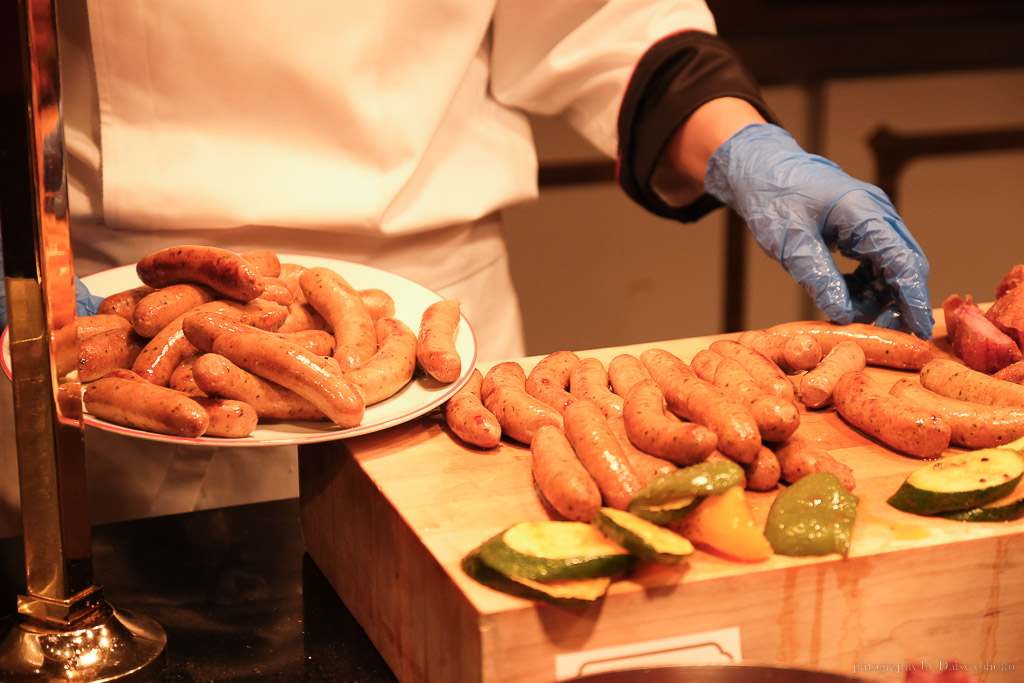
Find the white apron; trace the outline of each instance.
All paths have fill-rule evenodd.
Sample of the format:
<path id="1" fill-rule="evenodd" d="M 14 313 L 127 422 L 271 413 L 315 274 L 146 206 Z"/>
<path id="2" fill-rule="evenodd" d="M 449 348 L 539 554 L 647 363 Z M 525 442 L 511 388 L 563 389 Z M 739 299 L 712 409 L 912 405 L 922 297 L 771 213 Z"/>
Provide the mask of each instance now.
<path id="1" fill-rule="evenodd" d="M 356 260 L 404 275 L 459 300 L 478 337 L 483 360 L 523 356 L 520 320 L 497 216 L 501 209 L 536 197 L 537 160 L 526 113 L 561 116 L 608 156 L 615 156 L 617 108 L 635 63 L 651 44 L 670 33 L 692 28 L 714 32 L 714 22 L 704 2 L 695 0 L 311 0 L 286 3 L 275 0 L 149 0 L 142 2 L 57 0 L 75 265 L 79 276 L 134 261 L 147 252 L 173 244 L 204 243 L 242 250 L 256 247 Z M 297 496 L 294 448 L 181 448 L 131 440 L 88 429 L 86 439 L 94 523 Z M 13 435 L 4 430 L 0 455 L 0 534 L 17 533 Z M 3 404 L 0 420 L 9 425 L 10 405 Z"/>

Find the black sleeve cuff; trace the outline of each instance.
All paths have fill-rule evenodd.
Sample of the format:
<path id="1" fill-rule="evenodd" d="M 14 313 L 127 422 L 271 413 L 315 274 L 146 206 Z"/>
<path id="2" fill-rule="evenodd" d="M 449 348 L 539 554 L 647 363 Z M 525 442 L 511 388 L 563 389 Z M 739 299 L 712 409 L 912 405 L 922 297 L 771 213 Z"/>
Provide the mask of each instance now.
<path id="1" fill-rule="evenodd" d="M 717 36 L 699 31 L 685 31 L 667 37 L 654 44 L 640 60 L 626 89 L 618 119 L 619 141 L 618 180 L 626 194 L 639 204 L 657 215 L 686 222 L 697 220 L 722 204 L 707 193 L 689 205 L 677 207 L 667 204 L 651 187 L 651 178 L 663 150 L 679 126 L 700 106 L 713 99 L 728 97 L 743 99 L 753 105 L 770 123 L 779 123 L 761 98 L 759 86 L 729 46 Z"/>

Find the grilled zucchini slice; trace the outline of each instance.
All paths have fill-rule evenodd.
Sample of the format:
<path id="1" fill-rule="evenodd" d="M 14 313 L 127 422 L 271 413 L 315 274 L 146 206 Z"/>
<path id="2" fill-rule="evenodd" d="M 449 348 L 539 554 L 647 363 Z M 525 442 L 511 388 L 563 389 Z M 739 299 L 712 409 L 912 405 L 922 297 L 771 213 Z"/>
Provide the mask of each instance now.
<path id="1" fill-rule="evenodd" d="M 612 541 L 591 524 L 582 521 L 549 521 L 523 522 L 514 525 L 485 542 L 480 548 L 480 559 L 489 567 L 513 579 L 546 582 L 560 580 L 620 576 L 632 570 L 637 560 L 626 549 Z"/>
<path id="2" fill-rule="evenodd" d="M 640 559 L 661 564 L 676 565 L 684 561 L 694 550 L 692 543 L 687 539 L 676 533 L 628 512 L 612 508 L 604 507 L 598 510 L 591 521 L 602 533 Z"/>
<path id="3" fill-rule="evenodd" d="M 889 504 L 900 510 L 921 515 L 935 515 L 941 513 L 967 510 L 980 507 L 1010 494 L 1024 475 L 1024 458 L 1016 451 L 1003 448 L 991 448 L 944 457 L 912 472 L 900 487 L 888 500 Z"/>
<path id="4" fill-rule="evenodd" d="M 518 597 L 540 601 L 564 607 L 586 606 L 594 603 L 604 596 L 612 580 L 608 577 L 542 582 L 523 579 L 514 579 L 496 571 L 481 561 L 479 548 L 466 555 L 461 564 L 463 570 L 469 577 L 490 588 Z"/>
<path id="5" fill-rule="evenodd" d="M 941 513 L 941 516 L 954 520 L 974 522 L 1001 522 L 1012 521 L 1024 517 L 1024 477 L 1010 494 L 984 505 L 961 511 Z"/>

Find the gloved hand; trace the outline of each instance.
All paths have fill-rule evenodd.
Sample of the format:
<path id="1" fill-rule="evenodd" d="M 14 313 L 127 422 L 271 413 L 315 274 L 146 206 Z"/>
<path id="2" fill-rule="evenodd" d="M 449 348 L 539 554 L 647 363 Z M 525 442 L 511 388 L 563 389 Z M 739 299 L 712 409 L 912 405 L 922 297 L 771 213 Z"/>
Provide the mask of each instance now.
<path id="1" fill-rule="evenodd" d="M 744 219 L 758 244 L 779 262 L 812 297 L 817 307 L 835 323 L 869 322 L 896 329 L 904 327 L 921 338 L 930 339 L 934 323 L 928 288 L 929 262 L 887 197 L 879 188 L 846 175 L 833 161 L 805 152 L 787 132 L 772 124 L 751 124 L 738 131 L 715 151 L 706 168 L 705 189 L 737 212 Z M 843 276 L 831 255 L 832 249 L 861 262 L 853 273 Z"/>
<path id="2" fill-rule="evenodd" d="M 96 314 L 102 298 L 91 294 L 86 286 L 76 275 L 74 279 L 76 291 L 76 309 L 79 316 Z M 3 283 L 4 272 L 2 254 L 2 241 L 0 241 L 0 332 L 7 326 L 6 291 L 6 287 Z"/>

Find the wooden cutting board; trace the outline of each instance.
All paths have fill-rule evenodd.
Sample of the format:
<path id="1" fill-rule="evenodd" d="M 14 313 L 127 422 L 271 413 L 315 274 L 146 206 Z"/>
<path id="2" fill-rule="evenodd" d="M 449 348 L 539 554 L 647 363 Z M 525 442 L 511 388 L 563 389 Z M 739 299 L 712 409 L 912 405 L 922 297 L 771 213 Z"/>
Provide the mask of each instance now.
<path id="1" fill-rule="evenodd" d="M 466 447 L 453 437 L 438 412 L 381 432 L 349 440 L 300 446 L 299 462 L 303 533 L 310 554 L 401 681 L 511 681 L 526 683 L 643 664 L 676 662 L 675 658 L 767 664 L 823 670 L 880 681 L 901 681 L 908 665 L 938 670 L 963 665 L 983 681 L 1015 681 L 1024 671 L 1024 522 L 971 524 L 899 513 L 885 502 L 907 474 L 923 462 L 893 452 L 847 426 L 832 409 L 803 413 L 800 433 L 821 441 L 834 457 L 854 467 L 859 508 L 849 557 L 797 558 L 777 557 L 751 565 L 699 551 L 681 568 L 642 566 L 632 577 L 616 582 L 597 606 L 571 609 L 542 605 L 496 592 L 469 579 L 460 569 L 460 559 L 483 540 L 516 522 L 549 518 L 533 489 L 527 447 L 506 442 L 491 452 Z M 616 355 L 658 346 L 687 360 L 723 335 L 579 352 L 607 363 Z M 748 494 L 756 515 L 763 522 L 775 493 Z M 869 372 L 887 385 L 911 373 L 870 367 Z M 937 330 L 937 353 L 948 356 L 941 326 Z M 521 360 L 527 371 L 539 358 Z"/>

